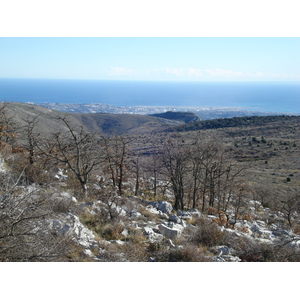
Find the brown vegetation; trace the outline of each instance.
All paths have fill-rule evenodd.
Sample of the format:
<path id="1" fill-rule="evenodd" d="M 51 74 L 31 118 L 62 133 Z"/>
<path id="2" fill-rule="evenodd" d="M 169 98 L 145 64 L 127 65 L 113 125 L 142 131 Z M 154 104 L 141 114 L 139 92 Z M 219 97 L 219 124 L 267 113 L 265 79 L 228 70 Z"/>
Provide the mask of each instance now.
<path id="1" fill-rule="evenodd" d="M 123 249 L 125 261 L 147 261 L 150 257 L 155 261 L 207 261 L 207 247 L 222 245 L 235 246 L 243 261 L 289 261 L 298 259 L 294 252 L 279 244 L 276 251 L 265 245 L 253 244 L 246 239 L 235 240 L 220 228 L 234 229 L 237 220 L 250 220 L 254 217 L 249 210 L 249 201 L 257 201 L 271 210 L 282 213 L 285 218 L 284 225 L 299 232 L 298 212 L 300 213 L 299 187 L 300 179 L 299 125 L 293 119 L 240 127 L 212 129 L 171 133 L 157 132 L 153 134 L 119 135 L 105 136 L 78 126 L 65 116 L 58 115 L 53 122 L 65 129 L 43 134 L 38 129 L 39 119 L 26 117 L 20 125 L 6 111 L 4 105 L 0 109 L 0 153 L 10 171 L 10 178 L 1 176 L 0 189 L 1 206 L 0 219 L 0 259 L 4 261 L 20 261 L 75 260 L 80 251 L 70 240 L 60 238 L 43 229 L 47 226 L 44 220 L 50 215 L 69 212 L 73 203 L 56 198 L 51 200 L 49 190 L 54 187 L 58 189 L 72 191 L 78 200 L 83 202 L 100 200 L 104 208 L 92 215 L 86 211 L 80 215 L 81 221 L 96 234 L 98 239 L 130 241 Z M 166 200 L 172 203 L 174 210 L 198 209 L 205 215 L 213 215 L 212 221 L 202 218 L 192 222 L 196 229 L 190 229 L 185 247 L 168 247 L 166 239 L 158 243 L 150 243 L 137 231 L 130 227 L 128 237 L 121 234 L 125 228 L 122 222 L 122 213 L 115 208 L 124 205 L 131 205 L 126 197 L 135 195 L 147 200 Z M 119 245 L 108 245 L 107 260 L 120 260 Z M 19 188 L 33 185 L 40 187 L 45 192 L 21 193 Z M 53 181 L 52 172 L 59 169 L 66 175 L 64 180 Z M 146 219 L 151 217 L 144 208 L 139 210 Z M 240 231 L 247 232 L 246 226 Z M 229 210 L 233 217 L 229 218 Z"/>

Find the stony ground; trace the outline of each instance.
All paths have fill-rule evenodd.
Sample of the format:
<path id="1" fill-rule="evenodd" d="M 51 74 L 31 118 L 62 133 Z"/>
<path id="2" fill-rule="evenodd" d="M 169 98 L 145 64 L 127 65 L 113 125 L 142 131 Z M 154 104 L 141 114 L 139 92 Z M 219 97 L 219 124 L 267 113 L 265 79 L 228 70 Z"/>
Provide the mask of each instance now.
<path id="1" fill-rule="evenodd" d="M 66 193 L 60 196 L 72 199 L 80 217 L 72 213 L 60 214 L 58 219 L 49 220 L 51 228 L 55 228 L 60 235 L 72 235 L 73 239 L 83 250 L 90 260 L 95 261 L 163 261 L 173 259 L 165 253 L 181 253 L 181 260 L 195 261 L 198 257 L 199 261 L 224 262 L 238 262 L 255 260 L 260 261 L 265 259 L 260 256 L 258 249 L 265 248 L 273 249 L 285 247 L 294 253 L 298 253 L 300 244 L 300 236 L 296 234 L 290 229 L 282 227 L 283 215 L 271 213 L 268 208 L 264 208 L 257 200 L 249 203 L 253 214 L 246 220 L 237 220 L 233 227 L 229 222 L 222 224 L 222 220 L 218 214 L 202 214 L 198 209 L 191 209 L 186 211 L 174 210 L 171 204 L 167 201 L 147 201 L 135 196 L 119 198 L 113 202 L 93 201 L 80 203 Z M 105 225 L 101 225 L 101 219 L 110 214 L 112 220 Z M 133 253 L 131 245 L 133 245 L 137 253 Z M 247 257 L 247 250 L 249 254 L 255 257 Z M 100 228 L 95 224 L 98 219 Z M 187 253 L 188 246 L 191 253 Z M 241 247 L 241 243 L 247 246 Z M 152 252 L 148 249 L 152 247 Z"/>

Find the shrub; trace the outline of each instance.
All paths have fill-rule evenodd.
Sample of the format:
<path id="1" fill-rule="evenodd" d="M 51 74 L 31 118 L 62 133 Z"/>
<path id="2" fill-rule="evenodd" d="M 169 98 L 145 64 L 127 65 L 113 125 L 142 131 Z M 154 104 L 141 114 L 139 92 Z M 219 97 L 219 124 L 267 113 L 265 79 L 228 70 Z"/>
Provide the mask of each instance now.
<path id="1" fill-rule="evenodd" d="M 245 238 L 240 238 L 235 240 L 232 246 L 236 251 L 236 253 L 240 258 L 242 262 L 284 262 L 295 261 L 295 262 L 300 260 L 300 254 L 297 249 L 290 246 L 288 242 L 283 242 L 275 246 L 273 244 L 261 243 Z"/>
<path id="2" fill-rule="evenodd" d="M 221 231 L 220 227 L 216 224 L 209 220 L 204 219 L 200 219 L 198 225 L 194 231 L 195 232 L 191 232 L 191 237 L 190 235 L 189 241 L 197 245 L 201 244 L 210 247 L 223 244 L 226 240 L 226 233 Z"/>
<path id="3" fill-rule="evenodd" d="M 62 197 L 59 197 L 49 200 L 49 202 L 52 212 L 57 213 L 64 213 L 68 212 L 73 204 L 72 200 L 63 198 Z"/>
<path id="4" fill-rule="evenodd" d="M 247 240 L 249 241 L 241 241 L 240 244 L 240 248 L 238 252 L 240 254 L 238 254 L 242 262 L 258 262 L 277 261 L 275 260 L 274 259 L 274 248 L 267 244 L 262 244 L 254 242 Z"/>
<path id="5" fill-rule="evenodd" d="M 168 257 L 168 261 L 171 262 L 207 262 L 210 260 L 205 256 L 205 252 L 201 252 L 200 248 L 194 245 L 187 245 L 180 248 L 174 249 L 171 250 Z"/>
<path id="6" fill-rule="evenodd" d="M 121 223 L 108 223 L 102 226 L 97 226 L 95 230 L 98 235 L 107 240 L 118 240 L 123 238 L 123 235 L 121 235 L 122 231 L 123 231 L 124 227 Z"/>

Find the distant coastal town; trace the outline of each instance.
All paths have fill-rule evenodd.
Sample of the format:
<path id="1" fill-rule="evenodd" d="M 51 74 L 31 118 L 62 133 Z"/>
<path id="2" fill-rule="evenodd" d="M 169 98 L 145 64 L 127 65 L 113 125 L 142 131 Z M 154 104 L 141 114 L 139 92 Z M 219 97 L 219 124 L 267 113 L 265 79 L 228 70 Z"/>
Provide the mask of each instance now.
<path id="1" fill-rule="evenodd" d="M 82 113 L 102 113 L 125 114 L 139 114 L 146 115 L 166 112 L 168 111 L 172 111 L 193 112 L 203 120 L 206 120 L 220 118 L 238 117 L 245 116 L 255 116 L 278 115 L 289 114 L 285 113 L 264 112 L 257 110 L 257 111 L 253 108 L 225 107 L 207 107 L 185 106 L 116 106 L 98 103 L 83 104 L 61 103 L 34 103 L 43 107 L 44 107 L 63 112 Z"/>

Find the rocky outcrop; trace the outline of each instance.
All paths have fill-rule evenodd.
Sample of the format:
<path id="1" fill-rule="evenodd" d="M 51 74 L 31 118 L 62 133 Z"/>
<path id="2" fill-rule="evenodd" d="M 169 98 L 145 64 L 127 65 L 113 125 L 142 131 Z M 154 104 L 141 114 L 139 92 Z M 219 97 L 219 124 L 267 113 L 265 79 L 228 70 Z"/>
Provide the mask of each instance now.
<path id="1" fill-rule="evenodd" d="M 95 236 L 92 231 L 91 231 L 82 224 L 79 219 L 76 215 L 70 213 L 66 215 L 60 215 L 59 218 L 53 219 L 48 220 L 49 225 L 49 229 L 64 237 L 69 237 L 76 243 L 84 248 L 88 249 L 92 248 L 95 243 Z"/>
<path id="2" fill-rule="evenodd" d="M 174 239 L 179 236 L 180 236 L 184 228 L 185 227 L 179 224 L 176 224 L 172 222 L 168 222 L 170 223 L 163 223 L 158 226 L 159 230 L 166 238 L 170 239 Z"/>
<path id="3" fill-rule="evenodd" d="M 170 214 L 172 212 L 173 208 L 171 204 L 169 202 L 165 201 L 155 201 L 153 202 L 152 202 L 147 203 L 163 213 Z"/>
<path id="4" fill-rule="evenodd" d="M 154 232 L 153 227 L 147 225 L 147 226 L 144 227 L 143 230 L 144 235 L 148 238 L 150 242 L 154 243 L 155 242 L 161 242 L 164 238 L 165 237 L 161 234 Z"/>

